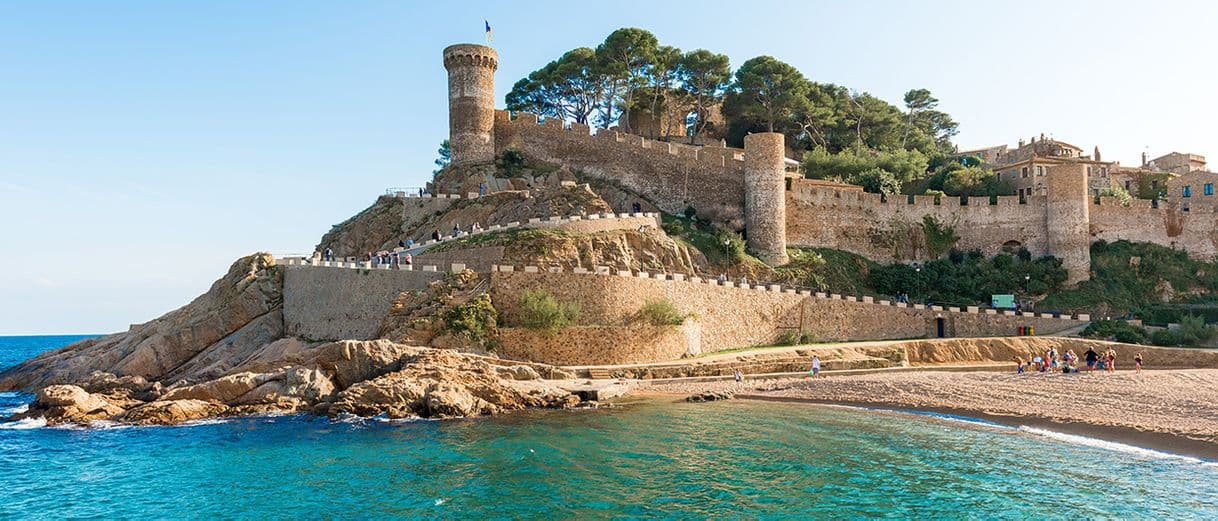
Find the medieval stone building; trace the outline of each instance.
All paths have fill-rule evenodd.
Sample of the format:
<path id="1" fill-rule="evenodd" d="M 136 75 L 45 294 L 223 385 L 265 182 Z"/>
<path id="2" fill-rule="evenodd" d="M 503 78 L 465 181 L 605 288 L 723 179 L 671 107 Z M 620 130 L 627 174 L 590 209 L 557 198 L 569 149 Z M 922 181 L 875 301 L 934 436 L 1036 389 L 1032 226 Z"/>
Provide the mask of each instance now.
<path id="1" fill-rule="evenodd" d="M 1002 146 L 960 153 L 977 157 L 1019 190 L 1019 195 L 995 197 L 880 196 L 851 186 L 787 176 L 782 134 L 760 133 L 745 137 L 744 149 L 656 140 L 611 129 L 597 131 L 585 125 L 494 109 L 493 75 L 498 63 L 497 53 L 487 46 L 463 44 L 444 49 L 444 63 L 449 73 L 450 141 L 455 165 L 488 163 L 509 147 L 538 160 L 558 164 L 631 191 L 663 211 L 677 215 L 692 206 L 700 216 L 728 225 L 742 222 L 749 249 L 764 261 L 775 265 L 787 262 L 786 247 L 827 247 L 853 252 L 877 261 L 902 262 L 925 260 L 941 253 L 926 242 L 926 222 L 951 228 L 958 239 L 952 246 L 964 250 L 978 250 L 988 255 L 1025 247 L 1033 256 L 1052 255 L 1061 259 L 1072 283 L 1089 278 L 1091 242 L 1103 239 L 1148 242 L 1184 250 L 1197 257 L 1211 259 L 1218 255 L 1218 204 L 1207 172 L 1196 171 L 1205 159 L 1191 154 L 1168 160 L 1172 168 L 1190 168 L 1162 202 L 1140 199 L 1124 204 L 1111 197 L 1096 197 L 1105 186 L 1118 186 L 1119 163 L 1102 161 L 1098 149 L 1087 157 L 1078 146 L 1042 137 L 1012 149 Z"/>

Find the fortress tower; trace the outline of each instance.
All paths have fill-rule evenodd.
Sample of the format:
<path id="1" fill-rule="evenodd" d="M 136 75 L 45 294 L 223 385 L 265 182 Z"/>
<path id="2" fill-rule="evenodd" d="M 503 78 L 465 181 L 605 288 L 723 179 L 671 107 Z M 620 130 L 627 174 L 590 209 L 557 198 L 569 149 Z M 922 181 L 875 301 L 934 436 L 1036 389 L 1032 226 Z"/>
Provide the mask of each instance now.
<path id="1" fill-rule="evenodd" d="M 491 47 L 474 44 L 455 44 L 443 50 L 443 62 L 448 74 L 450 130 L 449 138 L 453 165 L 462 165 L 492 162 L 494 158 L 494 76 L 498 63 L 497 52 Z"/>
<path id="2" fill-rule="evenodd" d="M 1082 164 L 1064 164 L 1059 166 L 1050 166 L 1046 174 L 1046 187 L 1047 191 L 1046 212 L 1047 253 L 1062 260 L 1063 266 L 1068 272 L 1067 284 L 1073 285 L 1089 278 L 1090 256 L 1089 208 L 1091 203 L 1087 183 L 1086 166 Z"/>
<path id="3" fill-rule="evenodd" d="M 744 175 L 745 219 L 748 248 L 760 259 L 772 266 L 786 264 L 789 260 L 786 250 L 786 228 L 784 150 L 785 144 L 784 135 L 780 133 L 753 133 L 744 138 Z"/>

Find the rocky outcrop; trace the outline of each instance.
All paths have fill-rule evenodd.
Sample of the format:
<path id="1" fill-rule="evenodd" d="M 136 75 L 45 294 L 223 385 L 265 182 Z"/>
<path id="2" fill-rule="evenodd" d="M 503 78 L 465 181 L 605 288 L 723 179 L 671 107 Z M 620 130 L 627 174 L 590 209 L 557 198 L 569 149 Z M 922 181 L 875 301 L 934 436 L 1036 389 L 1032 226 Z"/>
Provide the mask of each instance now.
<path id="1" fill-rule="evenodd" d="M 47 417 L 49 423 L 86 422 L 111 418 L 123 412 L 124 408 L 110 402 L 98 395 L 92 394 L 75 385 L 52 385 L 39 390 L 27 411 L 16 416 L 16 419 L 26 418 Z"/>
<path id="2" fill-rule="evenodd" d="M 229 410 L 227 406 L 213 402 L 196 399 L 183 399 L 179 400 L 154 401 L 134 408 L 115 418 L 123 422 L 141 425 L 164 425 L 219 416 L 223 415 Z"/>
<path id="3" fill-rule="evenodd" d="M 87 340 L 39 356 L 0 373 L 0 390 L 33 389 L 53 384 L 80 382 L 95 370 L 122 377 L 129 376 L 155 380 L 192 377 L 179 369 L 194 359 L 224 361 L 213 372 L 223 372 L 263 346 L 283 336 L 283 322 L 280 314 L 282 302 L 282 274 L 269 254 L 255 254 L 240 259 L 204 294 L 185 306 L 147 323 L 133 326 L 126 332 Z"/>
<path id="4" fill-rule="evenodd" d="M 354 385 L 340 393 L 326 411 L 330 414 L 350 413 L 363 416 L 384 414 L 390 417 L 417 417 L 440 418 L 489 414 L 534 407 L 571 407 L 580 400 L 567 391 L 543 382 L 516 379 L 517 373 L 529 376 L 537 373 L 526 366 L 503 368 L 494 366 L 483 359 L 444 350 L 429 350 L 417 352 L 400 370 Z"/>
<path id="5" fill-rule="evenodd" d="M 345 414 L 440 418 L 492 414 L 532 407 L 569 407 L 580 401 L 571 393 L 540 377 L 542 371 L 528 365 L 507 365 L 495 359 L 452 351 L 407 345 L 383 340 L 347 341 L 309 345 L 295 341 L 290 349 L 279 349 L 280 357 L 270 362 L 267 351 L 220 377 L 195 383 L 181 382 L 164 387 L 139 376 L 120 376 L 95 371 L 75 385 L 53 385 L 40 389 L 28 410 L 12 419 L 44 417 L 49 424 L 78 423 L 105 420 L 142 424 L 166 424 L 217 416 L 273 412 L 309 412 L 334 415 Z"/>

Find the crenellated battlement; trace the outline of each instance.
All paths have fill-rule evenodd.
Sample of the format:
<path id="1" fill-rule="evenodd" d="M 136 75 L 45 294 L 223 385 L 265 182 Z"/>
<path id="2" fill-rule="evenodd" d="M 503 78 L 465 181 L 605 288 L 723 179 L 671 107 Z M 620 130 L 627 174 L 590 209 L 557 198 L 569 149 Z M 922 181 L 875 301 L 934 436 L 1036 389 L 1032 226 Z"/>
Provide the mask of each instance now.
<path id="1" fill-rule="evenodd" d="M 480 67 L 487 68 L 493 71 L 498 68 L 498 54 L 492 47 L 474 44 L 457 44 L 445 48 L 443 52 L 443 62 L 446 69 L 451 69 L 455 67 Z"/>

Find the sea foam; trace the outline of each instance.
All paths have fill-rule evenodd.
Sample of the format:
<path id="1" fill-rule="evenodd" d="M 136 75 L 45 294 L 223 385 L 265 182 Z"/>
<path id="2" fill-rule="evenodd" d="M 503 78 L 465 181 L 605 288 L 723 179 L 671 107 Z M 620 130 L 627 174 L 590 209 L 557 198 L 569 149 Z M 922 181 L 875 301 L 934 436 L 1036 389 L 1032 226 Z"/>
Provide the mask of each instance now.
<path id="1" fill-rule="evenodd" d="M 1162 459 L 1179 460 L 1218 468 L 1218 463 L 1193 457 L 1176 454 L 1090 437 L 1065 433 L 1029 426 L 1022 426 L 1018 429 L 1023 432 L 1048 438 L 1063 442 L 1130 454 L 1152 459 Z"/>
<path id="2" fill-rule="evenodd" d="M 47 426 L 47 420 L 43 417 L 39 417 L 37 418 L 27 418 L 11 422 L 0 423 L 0 429 L 11 430 L 23 430 L 43 428 Z"/>

